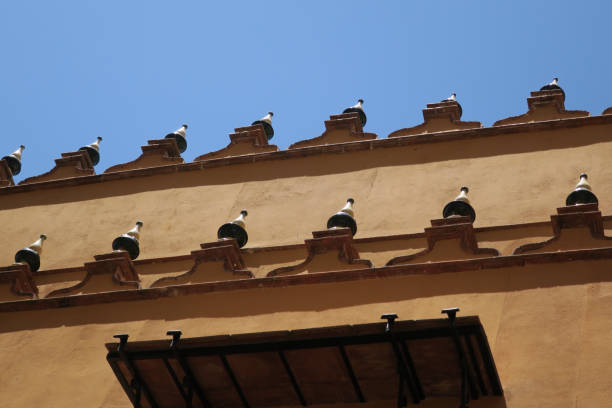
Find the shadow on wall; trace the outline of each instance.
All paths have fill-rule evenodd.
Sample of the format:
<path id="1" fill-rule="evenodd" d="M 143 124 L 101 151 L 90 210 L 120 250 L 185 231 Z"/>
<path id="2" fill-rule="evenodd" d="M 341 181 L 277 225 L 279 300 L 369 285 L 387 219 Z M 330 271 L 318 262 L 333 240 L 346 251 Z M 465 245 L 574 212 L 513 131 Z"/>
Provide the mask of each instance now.
<path id="1" fill-rule="evenodd" d="M 610 136 L 602 127 L 588 127 L 581 130 L 578 138 L 575 128 L 555 129 L 547 131 L 515 133 L 442 142 L 435 142 L 436 135 L 430 136 L 434 142 L 423 143 L 400 147 L 389 146 L 394 149 L 393 154 L 384 148 L 332 155 L 332 161 L 327 154 L 284 160 L 271 160 L 245 164 L 227 165 L 191 171 L 180 171 L 153 177 L 145 176 L 104 182 L 103 186 L 97 183 L 87 184 L 63 188 L 60 195 L 55 188 L 34 193 L 7 194 L 0 197 L 4 209 L 80 201 L 139 193 L 141 192 L 208 185 L 227 185 L 249 182 L 308 176 L 319 176 L 345 173 L 374 168 L 387 167 L 516 154 L 537 151 L 570 148 L 612 141 Z"/>
<path id="2" fill-rule="evenodd" d="M 410 300 L 421 300 L 429 304 L 435 303 L 434 309 L 448 306 L 448 299 L 433 299 L 450 295 L 467 295 L 466 303 L 478 302 L 474 295 L 532 290 L 610 281 L 610 260 L 600 261 L 580 261 L 452 273 L 414 275 L 391 278 L 362 280 L 345 282 L 233 291 L 159 298 L 155 300 L 122 302 L 37 311 L 2 314 L 3 323 L 0 327 L 0 333 L 24 330 L 88 324 L 118 323 L 157 320 L 170 322 L 187 319 L 202 318 L 226 318 L 245 317 L 286 312 L 320 312 L 356 306 L 379 305 Z M 540 292 L 536 297 L 546 295 Z"/>

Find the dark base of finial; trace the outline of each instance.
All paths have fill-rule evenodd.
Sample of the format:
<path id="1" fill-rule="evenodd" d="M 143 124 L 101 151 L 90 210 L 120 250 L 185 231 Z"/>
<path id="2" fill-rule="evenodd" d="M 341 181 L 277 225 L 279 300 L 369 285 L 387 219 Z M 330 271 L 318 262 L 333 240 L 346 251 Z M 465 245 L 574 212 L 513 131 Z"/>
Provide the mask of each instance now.
<path id="1" fill-rule="evenodd" d="M 15 254 L 15 262 L 24 262 L 28 264 L 32 272 L 36 272 L 40 267 L 40 255 L 35 251 L 28 248 L 24 248 L 20 250 Z"/>
<path id="2" fill-rule="evenodd" d="M 556 85 L 552 85 L 548 84 L 550 85 L 546 85 L 540 88 L 541 91 L 561 91 L 563 95 L 563 100 L 565 100 L 565 95 L 564 91 L 560 86 Z"/>
<path id="3" fill-rule="evenodd" d="M 21 161 L 12 156 L 6 156 L 2 158 L 4 159 L 7 163 L 10 170 L 13 176 L 17 175 L 20 173 L 21 169 Z"/>
<path id="4" fill-rule="evenodd" d="M 97 165 L 98 164 L 100 159 L 100 155 L 98 151 L 95 149 L 89 146 L 85 146 L 78 149 L 81 151 L 86 151 L 88 154 L 92 162 L 93 166 Z"/>
<path id="5" fill-rule="evenodd" d="M 112 250 L 123 250 L 127 251 L 129 255 L 132 260 L 136 259 L 139 255 L 139 242 L 134 238 L 125 234 L 118 237 L 113 241 L 112 246 Z"/>
<path id="6" fill-rule="evenodd" d="M 360 120 L 362 127 L 366 125 L 367 119 L 366 115 L 362 109 L 354 108 L 351 107 L 344 110 L 343 113 L 358 113 L 360 118 Z"/>
<path id="7" fill-rule="evenodd" d="M 253 121 L 252 125 L 257 125 L 259 124 L 263 125 L 266 135 L 268 141 L 269 140 L 274 136 L 274 131 L 272 126 L 268 123 L 264 121 L 259 120 L 254 122 Z"/>
<path id="8" fill-rule="evenodd" d="M 245 229 L 238 225 L 233 223 L 226 223 L 221 226 L 218 230 L 218 235 L 217 233 L 219 239 L 228 238 L 234 238 L 237 242 L 239 247 L 242 248 L 248 241 L 248 235 Z"/>
<path id="9" fill-rule="evenodd" d="M 171 133 L 167 135 L 166 134 L 165 138 L 172 138 L 176 140 L 179 151 L 181 153 L 185 152 L 187 147 L 187 143 L 186 138 L 179 134 L 175 133 Z"/>
<path id="10" fill-rule="evenodd" d="M 460 201 L 451 201 L 444 207 L 443 212 L 443 218 L 448 218 L 454 215 L 470 217 L 471 221 L 474 222 L 476 215 L 474 210 L 472 206 L 466 202 Z"/>
<path id="11" fill-rule="evenodd" d="M 339 212 L 330 217 L 327 223 L 327 229 L 335 227 L 340 228 L 349 228 L 354 236 L 357 230 L 357 225 L 355 219 L 351 216 L 343 212 Z"/>
<path id="12" fill-rule="evenodd" d="M 594 193 L 586 189 L 578 189 L 570 193 L 566 199 L 566 206 L 570 206 L 578 204 L 597 204 L 598 200 Z"/>

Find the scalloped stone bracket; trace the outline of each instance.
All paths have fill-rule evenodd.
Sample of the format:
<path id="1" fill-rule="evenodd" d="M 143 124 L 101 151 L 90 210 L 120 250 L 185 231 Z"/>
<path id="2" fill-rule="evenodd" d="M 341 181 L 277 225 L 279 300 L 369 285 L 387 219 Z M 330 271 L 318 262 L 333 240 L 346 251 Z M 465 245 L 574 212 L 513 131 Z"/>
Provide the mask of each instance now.
<path id="1" fill-rule="evenodd" d="M 423 250 L 413 254 L 403 256 L 395 257 L 388 261 L 386 265 L 392 265 L 399 264 L 411 261 L 419 257 L 433 252 L 437 243 L 441 241 L 448 240 L 458 239 L 460 249 L 468 254 L 479 255 L 499 256 L 499 252 L 495 249 L 491 248 L 479 248 L 477 240 L 470 217 L 464 216 L 460 216 L 441 219 L 430 220 L 432 226 L 424 229 L 427 242 L 427 248 Z"/>
<path id="2" fill-rule="evenodd" d="M 325 120 L 325 130 L 323 134 L 317 137 L 296 142 L 289 146 L 289 149 L 294 149 L 313 146 L 342 143 L 376 139 L 377 134 L 364 132 L 361 123 L 358 113 L 353 112 L 344 114 L 331 115 L 329 120 Z"/>
<path id="3" fill-rule="evenodd" d="M 190 252 L 194 263 L 190 270 L 176 276 L 167 276 L 156 280 L 149 286 L 153 287 L 162 283 L 176 281 L 194 274 L 198 269 L 199 265 L 208 262 L 222 261 L 224 270 L 230 272 L 235 275 L 241 276 L 247 278 L 253 278 L 255 277 L 251 271 L 245 269 L 245 263 L 241 255 L 239 246 L 236 240 L 232 238 L 227 238 L 212 242 L 200 244 L 201 249 Z"/>
<path id="4" fill-rule="evenodd" d="M 107 169 L 104 173 L 106 173 L 144 168 L 155 167 L 173 164 L 183 163 L 184 161 L 181 156 L 176 140 L 171 138 L 166 139 L 160 139 L 148 140 L 146 145 L 141 146 L 142 154 L 136 159 L 130 162 L 116 165 Z"/>
<path id="5" fill-rule="evenodd" d="M 95 261 L 85 263 L 84 267 L 86 274 L 83 280 L 75 285 L 68 287 L 55 290 L 51 292 L 46 296 L 47 298 L 59 295 L 67 294 L 76 290 L 85 287 L 92 278 L 97 275 L 111 275 L 112 282 L 120 286 L 128 286 L 134 289 L 140 289 L 140 279 L 135 269 L 131 259 L 126 251 L 115 251 L 110 253 L 97 255 L 94 256 Z"/>
<path id="6" fill-rule="evenodd" d="M 338 251 L 338 258 L 342 263 L 346 265 L 362 264 L 369 268 L 373 267 L 372 261 L 365 259 L 360 259 L 357 249 L 355 248 L 352 234 L 350 228 L 333 228 L 325 230 L 312 232 L 313 239 L 304 240 L 308 254 L 307 258 L 299 264 L 295 265 L 278 268 L 268 273 L 266 277 L 272 277 L 283 274 L 298 271 L 311 263 L 316 256 L 332 251 Z"/>
<path id="7" fill-rule="evenodd" d="M 6 160 L 2 159 L 1 161 L 0 159 L 0 187 L 7 187 L 12 186 L 14 185 L 14 181 L 10 169 Z"/>
<path id="8" fill-rule="evenodd" d="M 528 111 L 524 114 L 503 119 L 495 122 L 493 126 L 539 121 L 589 116 L 589 112 L 580 110 L 566 110 L 564 103 L 565 96 L 561 90 L 545 90 L 543 91 L 535 91 L 531 92 L 531 96 L 527 98 Z"/>
<path id="9" fill-rule="evenodd" d="M 441 102 L 427 104 L 425 109 L 422 110 L 424 121 L 422 124 L 412 127 L 398 130 L 391 133 L 388 137 L 397 137 L 414 135 L 418 134 L 452 130 L 458 130 L 480 128 L 482 127 L 481 122 L 473 121 L 461 122 L 461 109 L 458 103 L 453 101 L 443 101 Z"/>
<path id="10" fill-rule="evenodd" d="M 27 184 L 62 179 L 91 175 L 96 174 L 91 159 L 86 151 L 82 150 L 77 151 L 62 153 L 60 158 L 55 159 L 56 166 L 46 173 L 28 178 L 20 182 L 19 184 Z"/>
<path id="11" fill-rule="evenodd" d="M 257 125 L 235 128 L 235 132 L 229 135 L 230 141 L 229 145 L 219 150 L 201 155 L 195 158 L 194 161 L 200 161 L 256 153 L 278 151 L 278 146 L 269 144 L 263 125 L 257 123 Z"/>
<path id="12" fill-rule="evenodd" d="M 37 299 L 39 291 L 32 274 L 29 265 L 20 263 L 17 263 L 9 266 L 0 267 L 0 283 L 8 283 L 10 286 L 10 291 L 13 295 L 20 296 L 27 296 L 32 299 Z"/>
<path id="13" fill-rule="evenodd" d="M 557 208 L 557 215 L 551 215 L 551 224 L 553 231 L 553 237 L 541 242 L 524 244 L 515 249 L 513 254 L 520 254 L 541 248 L 555 241 L 559 240 L 564 229 L 581 228 L 588 228 L 592 237 L 597 240 L 612 240 L 612 237 L 608 237 L 604 235 L 604 228 L 602 215 L 598 208 L 598 204 L 594 203 L 592 204 L 582 204 Z"/>

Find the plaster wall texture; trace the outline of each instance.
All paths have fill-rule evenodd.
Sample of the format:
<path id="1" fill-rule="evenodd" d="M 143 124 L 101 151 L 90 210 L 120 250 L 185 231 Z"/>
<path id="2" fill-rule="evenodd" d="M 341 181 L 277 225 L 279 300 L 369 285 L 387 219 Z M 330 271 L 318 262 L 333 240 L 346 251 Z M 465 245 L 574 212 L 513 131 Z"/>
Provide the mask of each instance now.
<path id="1" fill-rule="evenodd" d="M 133 341 L 165 338 L 166 330 L 180 328 L 187 337 L 293 329 L 374 322 L 384 313 L 396 312 L 402 320 L 439 318 L 441 308 L 456 306 L 461 308 L 460 315 L 479 315 L 488 338 L 506 397 L 486 399 L 470 406 L 495 407 L 503 406 L 514 407 L 574 407 L 605 406 L 612 396 L 607 380 L 612 353 L 609 310 L 612 305 L 612 284 L 609 273 L 612 260 L 571 262 L 431 275 L 417 275 L 373 280 L 180 296 L 148 301 L 125 302 L 47 310 L 1 314 L 0 337 L 0 386 L 4 407 L 46 406 L 129 407 L 129 402 L 106 362 L 104 343 L 113 341 L 112 334 L 127 332 Z M 428 406 L 445 406 L 443 402 L 427 401 Z"/>
<path id="2" fill-rule="evenodd" d="M 186 254 L 204 242 L 215 240 L 217 228 L 223 223 L 234 219 L 242 208 L 248 208 L 249 247 L 302 243 L 315 230 L 323 229 L 328 217 L 342 207 L 347 197 L 354 197 L 358 231 L 356 238 L 422 232 L 432 218 L 440 218 L 443 205 L 453 199 L 462 185 L 470 186 L 470 198 L 477 212 L 475 227 L 546 221 L 573 188 L 581 171 L 587 172 L 600 202 L 600 209 L 604 215 L 611 213 L 612 190 L 604 188 L 612 183 L 612 171 L 607 160 L 612 154 L 612 125 L 596 125 L 550 131 L 509 134 L 472 139 L 326 155 L 225 166 L 200 170 L 33 191 L 0 196 L 0 223 L 4 226 L 0 239 L 0 264 L 11 264 L 15 251 L 31 242 L 42 232 L 48 234 L 42 261 L 42 269 L 80 266 L 94 255 L 107 252 L 113 239 L 131 228 L 137 219 L 145 222 L 141 238 L 141 259 Z"/>

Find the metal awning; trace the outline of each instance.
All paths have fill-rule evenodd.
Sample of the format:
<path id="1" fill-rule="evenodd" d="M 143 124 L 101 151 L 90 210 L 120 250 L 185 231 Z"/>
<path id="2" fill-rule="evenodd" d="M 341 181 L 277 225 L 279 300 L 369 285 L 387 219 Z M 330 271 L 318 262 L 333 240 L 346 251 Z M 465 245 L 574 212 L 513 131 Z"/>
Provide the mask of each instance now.
<path id="1" fill-rule="evenodd" d="M 127 335 L 117 335 L 121 342 L 105 344 L 108 350 L 107 359 L 122 386 L 135 407 L 155 408 L 178 407 L 233 408 L 287 407 L 335 403 L 352 403 L 391 400 L 399 406 L 418 402 L 428 397 L 458 397 L 464 406 L 469 400 L 488 395 L 501 396 L 502 389 L 484 330 L 477 316 L 455 318 L 455 310 L 445 319 L 394 322 L 394 315 L 386 315 L 388 322 L 301 330 L 180 339 L 180 331 L 168 332 L 172 340 L 128 342 Z"/>

